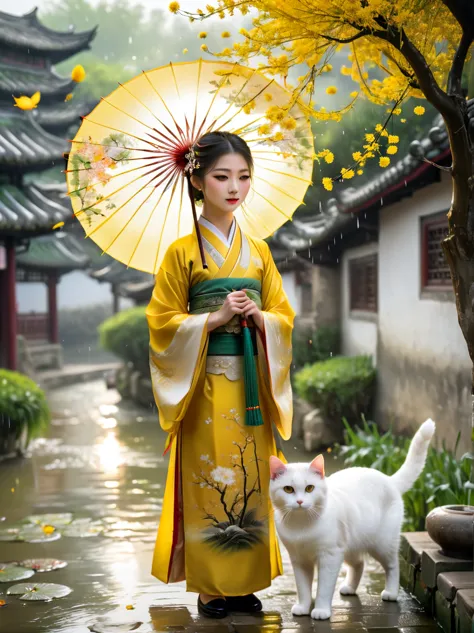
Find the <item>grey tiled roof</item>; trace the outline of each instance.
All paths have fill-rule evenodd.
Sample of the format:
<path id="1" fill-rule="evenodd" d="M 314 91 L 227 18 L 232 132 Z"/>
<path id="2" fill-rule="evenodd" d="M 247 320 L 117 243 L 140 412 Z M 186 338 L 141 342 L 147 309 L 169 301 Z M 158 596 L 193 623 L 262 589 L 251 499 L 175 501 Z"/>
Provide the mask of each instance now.
<path id="1" fill-rule="evenodd" d="M 26 171 L 49 168 L 57 161 L 62 161 L 63 153 L 68 151 L 68 142 L 50 134 L 37 124 L 34 117 L 30 112 L 0 110 L 0 170 L 19 170 Z"/>
<path id="2" fill-rule="evenodd" d="M 31 240 L 28 250 L 17 255 L 17 263 L 20 268 L 34 270 L 54 270 L 60 272 L 68 272 L 73 270 L 86 268 L 89 264 L 89 259 L 78 241 L 75 237 L 64 232 L 54 233 L 46 235 Z"/>
<path id="3" fill-rule="evenodd" d="M 0 190 L 0 235 L 4 234 L 13 235 L 17 234 L 24 236 L 33 235 L 39 232 L 49 232 L 57 222 L 65 221 L 71 216 L 72 212 L 69 204 L 62 204 L 52 195 L 47 186 L 35 185 L 29 185 L 19 188 L 12 185 L 1 185 Z"/>
<path id="4" fill-rule="evenodd" d="M 408 154 L 367 183 L 360 187 L 347 187 L 338 192 L 338 197 L 331 198 L 321 207 L 321 212 L 311 216 L 306 216 L 300 220 L 296 219 L 286 224 L 273 235 L 271 242 L 272 251 L 279 247 L 294 252 L 309 248 L 332 237 L 343 229 L 353 215 L 376 204 L 380 206 L 384 196 L 392 195 L 428 169 L 434 169 L 422 160 L 425 158 L 434 162 L 449 153 L 449 139 L 443 120 L 437 116 L 427 136 L 420 141 L 413 141 Z M 474 99 L 468 102 L 470 120 L 474 123 Z"/>
<path id="5" fill-rule="evenodd" d="M 41 101 L 39 107 L 42 109 L 47 102 L 53 100 L 64 100 L 65 96 L 73 90 L 76 84 L 70 77 L 62 77 L 58 75 L 53 71 L 42 68 L 37 69 L 33 68 L 26 68 L 20 65 L 0 63 L 0 99 L 9 102 L 13 105 L 12 95 L 18 97 L 22 95 L 30 96 L 37 91 L 41 91 Z"/>
<path id="6" fill-rule="evenodd" d="M 33 111 L 36 121 L 45 129 L 50 132 L 59 134 L 65 132 L 72 125 L 81 123 L 80 117 L 88 115 L 96 104 L 73 99 L 72 101 L 59 103 L 45 107 L 39 108 Z"/>
<path id="7" fill-rule="evenodd" d="M 41 24 L 37 16 L 37 7 L 30 12 L 21 16 L 0 12 L 0 43 L 6 47 L 47 56 L 53 63 L 57 63 L 68 58 L 76 53 L 89 48 L 89 45 L 95 35 L 97 29 L 76 33 L 72 31 L 64 32 L 55 31 Z"/>

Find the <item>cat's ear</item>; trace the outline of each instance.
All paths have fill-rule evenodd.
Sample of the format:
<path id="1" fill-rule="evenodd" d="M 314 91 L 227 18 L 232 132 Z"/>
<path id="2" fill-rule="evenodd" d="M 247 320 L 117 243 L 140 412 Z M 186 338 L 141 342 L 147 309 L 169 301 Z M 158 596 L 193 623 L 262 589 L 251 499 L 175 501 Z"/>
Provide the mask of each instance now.
<path id="1" fill-rule="evenodd" d="M 312 471 L 318 474 L 323 478 L 325 477 L 324 462 L 324 458 L 322 454 L 321 454 L 314 458 L 309 467 L 311 471 Z"/>
<path id="2" fill-rule="evenodd" d="M 271 456 L 269 460 L 270 470 L 270 474 L 271 480 L 274 480 L 285 473 L 287 469 L 285 464 L 281 460 L 275 456 Z"/>

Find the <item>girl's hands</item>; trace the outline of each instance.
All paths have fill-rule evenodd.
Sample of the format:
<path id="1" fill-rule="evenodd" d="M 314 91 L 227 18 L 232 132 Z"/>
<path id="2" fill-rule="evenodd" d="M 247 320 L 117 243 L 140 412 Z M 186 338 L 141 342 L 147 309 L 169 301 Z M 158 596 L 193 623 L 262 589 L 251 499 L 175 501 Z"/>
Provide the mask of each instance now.
<path id="1" fill-rule="evenodd" d="M 210 314 L 208 321 L 208 332 L 216 328 L 226 324 L 232 319 L 234 315 L 243 315 L 247 318 L 251 316 L 259 329 L 263 330 L 263 316 L 255 302 L 248 298 L 244 290 L 232 292 L 228 294 L 222 307 L 217 311 Z"/>

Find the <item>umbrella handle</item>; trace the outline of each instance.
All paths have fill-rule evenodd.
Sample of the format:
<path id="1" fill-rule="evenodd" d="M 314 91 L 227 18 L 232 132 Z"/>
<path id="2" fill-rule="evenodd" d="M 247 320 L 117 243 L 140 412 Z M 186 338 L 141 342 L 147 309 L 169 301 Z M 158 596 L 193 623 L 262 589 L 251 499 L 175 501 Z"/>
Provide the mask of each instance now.
<path id="1" fill-rule="evenodd" d="M 203 269 L 207 269 L 208 267 L 205 256 L 204 248 L 203 247 L 201 233 L 199 227 L 192 186 L 190 176 L 186 174 L 186 176 L 188 183 L 188 193 L 190 198 L 192 209 L 195 228 L 196 230 L 199 247 L 202 263 Z"/>

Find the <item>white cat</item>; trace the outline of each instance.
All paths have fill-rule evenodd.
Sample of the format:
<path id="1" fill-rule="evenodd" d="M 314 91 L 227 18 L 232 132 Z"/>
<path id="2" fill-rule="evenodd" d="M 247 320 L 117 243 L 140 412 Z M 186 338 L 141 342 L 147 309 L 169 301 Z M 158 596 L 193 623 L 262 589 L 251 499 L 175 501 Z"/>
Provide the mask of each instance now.
<path id="1" fill-rule="evenodd" d="M 385 588 L 381 595 L 383 600 L 397 601 L 399 589 L 399 569 L 398 556 L 400 533 L 404 512 L 402 494 L 410 489 L 424 468 L 428 447 L 435 430 L 435 423 L 429 418 L 420 427 L 412 440 L 406 460 L 400 469 L 391 477 L 371 468 L 348 468 L 324 478 L 324 457 L 320 455 L 309 464 L 303 463 L 285 464 L 275 456 L 270 457 L 271 482 L 270 494 L 275 511 L 277 531 L 290 556 L 297 586 L 298 602 L 291 608 L 294 616 L 311 614 L 312 619 L 330 619 L 332 599 L 338 575 L 343 561 L 347 566 L 347 574 L 340 590 L 341 595 L 355 595 L 363 572 L 364 557 L 367 553 L 381 563 L 386 573 Z M 318 584 L 315 606 L 311 612 L 314 569 L 318 563 Z"/>

